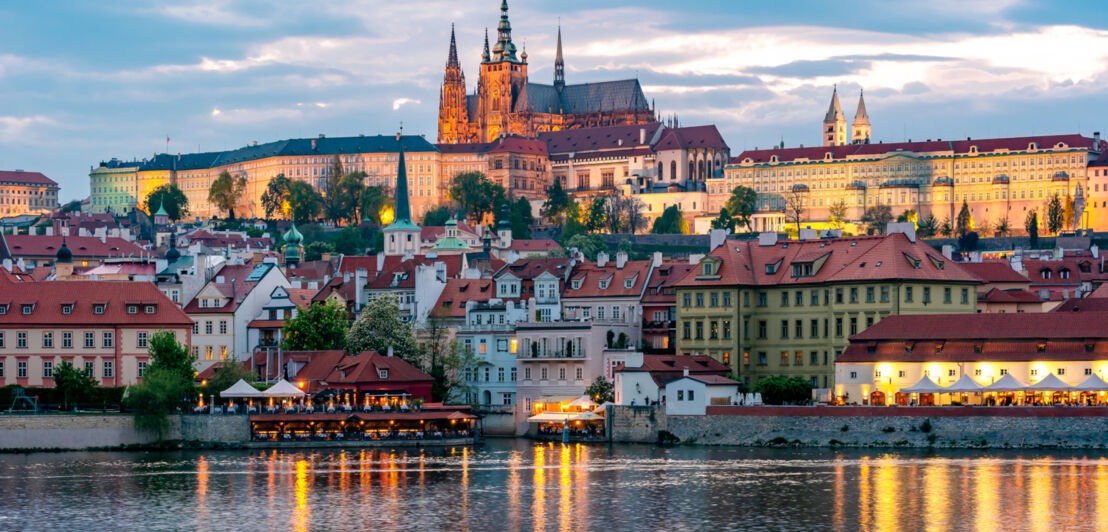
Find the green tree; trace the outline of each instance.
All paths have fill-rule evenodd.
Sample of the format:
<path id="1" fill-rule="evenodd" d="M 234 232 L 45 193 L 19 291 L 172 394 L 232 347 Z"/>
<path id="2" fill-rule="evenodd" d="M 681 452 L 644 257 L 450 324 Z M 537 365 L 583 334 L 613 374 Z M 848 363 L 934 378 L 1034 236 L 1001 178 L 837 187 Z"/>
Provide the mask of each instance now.
<path id="1" fill-rule="evenodd" d="M 367 219 L 377 225 L 382 225 L 381 218 L 381 213 L 387 208 L 392 209 L 395 205 L 395 200 L 389 196 L 381 187 L 375 186 L 369 186 L 363 191 L 362 200 L 362 206 L 363 218 Z"/>
<path id="2" fill-rule="evenodd" d="M 1011 233 L 1011 229 L 1008 218 L 1005 214 L 1005 216 L 998 220 L 996 224 L 995 230 L 997 235 L 1003 237 L 1009 237 Z"/>
<path id="3" fill-rule="evenodd" d="M 347 312 L 343 306 L 335 302 L 327 302 L 320 304 L 314 304 L 307 310 L 299 311 L 295 317 L 287 318 L 284 325 L 285 336 L 282 346 L 284 350 L 292 351 L 342 350 L 346 344 L 345 340 L 349 327 Z"/>
<path id="4" fill-rule="evenodd" d="M 422 226 L 427 227 L 437 227 L 444 226 L 454 215 L 453 211 L 448 206 L 441 206 L 431 210 L 426 213 L 423 221 Z"/>
<path id="5" fill-rule="evenodd" d="M 289 209 L 289 214 L 294 221 L 299 224 L 303 224 L 316 219 L 319 215 L 321 207 L 322 200 L 317 191 L 309 184 L 302 181 L 294 180 L 289 185 L 288 197 Z"/>
<path id="6" fill-rule="evenodd" d="M 969 232 L 973 230 L 973 219 L 965 199 L 956 219 L 955 232 L 958 238 L 962 238 Z"/>
<path id="7" fill-rule="evenodd" d="M 934 236 L 938 230 L 938 222 L 932 213 L 917 223 L 917 235 L 921 238 L 929 238 Z"/>
<path id="8" fill-rule="evenodd" d="M 304 261 L 308 262 L 321 260 L 324 253 L 333 253 L 335 249 L 334 245 L 325 241 L 313 241 L 304 246 Z"/>
<path id="9" fill-rule="evenodd" d="M 572 202 L 562 186 L 560 179 L 554 179 L 552 184 L 547 190 L 547 198 L 542 207 L 540 213 L 543 218 L 553 225 L 561 225 L 564 223 L 563 219 L 569 209 Z"/>
<path id="10" fill-rule="evenodd" d="M 913 209 L 907 209 L 897 216 L 897 223 L 916 222 L 918 218 L 917 212 Z"/>
<path id="11" fill-rule="evenodd" d="M 154 433 L 159 441 L 163 439 L 168 429 L 168 415 L 178 411 L 183 401 L 187 400 L 194 392 L 194 359 L 187 346 L 178 342 L 172 332 L 160 331 L 150 337 L 148 351 L 150 362 L 144 374 L 142 382 L 129 388 L 125 396 L 125 402 L 135 413 L 135 426 L 140 430 Z"/>
<path id="12" fill-rule="evenodd" d="M 152 216 L 160 207 L 164 208 L 170 220 L 178 221 L 188 216 L 189 212 L 188 198 L 185 195 L 176 185 L 170 184 L 162 184 L 149 194 L 146 201 L 146 210 Z"/>
<path id="13" fill-rule="evenodd" d="M 560 243 L 564 247 L 568 247 L 567 242 L 576 236 L 581 235 L 586 233 L 586 228 L 581 219 L 581 214 L 579 205 L 574 202 L 570 206 L 565 213 L 565 222 L 560 237 Z"/>
<path id="14" fill-rule="evenodd" d="M 564 245 L 565 249 L 575 248 L 583 254 L 589 260 L 596 260 L 597 254 L 605 248 L 602 238 L 597 234 L 578 234 L 567 241 Z"/>
<path id="15" fill-rule="evenodd" d="M 647 226 L 647 219 L 645 215 L 645 211 L 646 207 L 642 200 L 636 197 L 625 198 L 623 202 L 623 221 L 624 229 L 629 231 L 633 235 L 640 231 L 645 230 Z"/>
<path id="16" fill-rule="evenodd" d="M 63 361 L 53 369 L 53 377 L 56 388 L 62 393 L 64 409 L 68 410 L 68 400 L 73 400 L 75 404 L 83 400 L 87 400 L 96 386 L 97 382 L 93 377 L 82 370 L 76 368 L 68 361 Z"/>
<path id="17" fill-rule="evenodd" d="M 951 221 L 948 217 L 944 217 L 939 226 L 938 232 L 944 236 L 949 237 L 953 235 L 954 230 Z"/>
<path id="18" fill-rule="evenodd" d="M 604 228 L 607 224 L 607 212 L 605 207 L 606 199 L 603 195 L 594 198 L 589 206 L 587 214 L 584 221 L 585 228 L 590 232 L 597 232 Z"/>
<path id="19" fill-rule="evenodd" d="M 354 255 L 358 256 L 365 255 L 370 243 L 365 239 L 360 231 L 355 226 L 348 226 L 340 231 L 333 242 L 334 251 L 344 255 Z M 304 253 L 307 254 L 307 249 Z"/>
<path id="20" fill-rule="evenodd" d="M 764 378 L 756 382 L 753 388 L 754 392 L 761 394 L 763 402 L 770 405 L 795 404 L 805 404 L 811 402 L 812 392 L 811 382 L 799 376 L 789 377 L 776 375 Z"/>
<path id="21" fill-rule="evenodd" d="M 1069 195 L 1068 190 L 1063 205 L 1063 228 L 1069 229 L 1074 227 L 1075 207 L 1075 200 Z"/>
<path id="22" fill-rule="evenodd" d="M 722 207 L 719 214 L 716 219 L 712 220 L 711 225 L 712 229 L 726 229 L 730 231 L 733 231 L 735 224 L 734 220 L 726 207 Z"/>
<path id="23" fill-rule="evenodd" d="M 601 404 L 608 402 L 614 402 L 614 385 L 603 376 L 599 376 L 586 388 L 585 392 L 594 402 Z"/>
<path id="24" fill-rule="evenodd" d="M 847 205 L 844 199 L 840 199 L 833 201 L 829 206 L 829 214 L 830 224 L 832 228 L 841 230 L 844 227 L 847 210 Z"/>
<path id="25" fill-rule="evenodd" d="M 797 235 L 799 236 L 800 226 L 805 217 L 807 209 L 807 198 L 805 197 L 808 193 L 807 189 L 794 188 L 786 194 L 785 203 L 785 216 L 786 222 L 794 223 Z"/>
<path id="26" fill-rule="evenodd" d="M 1059 197 L 1056 193 L 1050 200 L 1047 207 L 1047 228 L 1050 234 L 1056 234 L 1062 229 L 1064 222 L 1064 209 Z"/>
<path id="27" fill-rule="evenodd" d="M 74 212 L 80 212 L 81 208 L 81 200 L 72 200 L 64 205 L 62 208 L 62 212 L 67 212 L 65 213 Z"/>
<path id="28" fill-rule="evenodd" d="M 757 192 L 751 188 L 739 185 L 733 189 L 731 195 L 726 202 L 724 206 L 733 220 L 736 227 L 749 231 L 753 215 L 757 208 Z"/>
<path id="29" fill-rule="evenodd" d="M 688 223 L 677 205 L 673 205 L 666 208 L 660 217 L 655 220 L 652 229 L 652 233 L 657 234 L 688 234 Z"/>
<path id="30" fill-rule="evenodd" d="M 216 180 L 212 184 L 209 190 L 208 201 L 215 206 L 221 211 L 228 213 L 228 219 L 235 220 L 234 208 L 245 193 L 246 183 L 246 178 L 243 176 L 234 177 L 228 171 L 224 170 Z"/>
<path id="31" fill-rule="evenodd" d="M 150 362 L 146 370 L 163 370 L 172 375 L 183 379 L 187 382 L 191 383 L 195 374 L 195 358 L 191 353 L 186 345 L 177 341 L 176 337 L 171 331 L 160 331 L 153 334 L 148 341 L 148 353 Z"/>
<path id="32" fill-rule="evenodd" d="M 389 347 L 393 348 L 394 355 L 417 366 L 421 365 L 420 349 L 413 335 L 411 325 L 402 321 L 397 297 L 391 295 L 381 295 L 371 298 L 347 333 L 346 340 L 348 352 L 359 353 L 366 351 L 376 351 L 381 354 L 386 354 Z"/>
<path id="33" fill-rule="evenodd" d="M 357 225 L 361 221 L 363 213 L 363 197 L 365 193 L 364 179 L 366 175 L 364 172 L 353 172 L 342 177 L 338 184 L 337 189 L 339 195 L 338 202 L 340 206 L 340 219 L 346 219 L 351 225 Z"/>
<path id="34" fill-rule="evenodd" d="M 427 340 L 425 345 L 420 367 L 432 377 L 432 400 L 445 402 L 465 396 L 466 392 L 473 392 L 472 386 L 460 378 L 465 368 L 477 368 L 478 362 L 472 349 L 459 351 L 458 343 L 451 334 L 452 320 L 446 311 L 439 307 L 429 315 L 421 337 Z"/>
<path id="35" fill-rule="evenodd" d="M 531 239 L 530 226 L 534 223 L 534 219 L 530 202 L 525 198 L 521 196 L 516 202 L 511 205 L 509 219 L 512 229 L 512 239 Z"/>
<path id="36" fill-rule="evenodd" d="M 480 172 L 465 172 L 457 175 L 449 191 L 449 198 L 457 203 L 460 209 L 472 219 L 480 220 L 488 213 L 496 213 L 497 206 L 506 202 L 506 194 L 503 187 L 489 180 L 486 175 Z"/>
<path id="37" fill-rule="evenodd" d="M 246 367 L 243 363 L 228 360 L 215 369 L 212 378 L 208 379 L 206 383 L 199 388 L 202 396 L 218 396 L 218 394 L 236 384 L 239 380 L 243 380 L 253 385 L 257 380 L 257 375 Z"/>
<path id="38" fill-rule="evenodd" d="M 267 219 L 273 219 L 277 215 L 282 215 L 287 217 L 289 214 L 287 204 L 289 199 L 290 187 L 292 181 L 282 173 L 276 176 L 268 183 L 265 191 L 261 197 L 261 202 L 266 215 Z"/>
<path id="39" fill-rule="evenodd" d="M 867 208 L 864 213 L 861 220 L 866 226 L 867 234 L 874 235 L 879 235 L 884 234 L 888 223 L 894 220 L 890 206 L 881 204 L 877 204 Z"/>
<path id="40" fill-rule="evenodd" d="M 1030 239 L 1030 246 L 1033 250 L 1038 248 L 1038 241 L 1039 233 L 1038 235 L 1039 223 L 1036 210 L 1032 209 L 1028 214 L 1025 220 L 1024 226 Z"/>

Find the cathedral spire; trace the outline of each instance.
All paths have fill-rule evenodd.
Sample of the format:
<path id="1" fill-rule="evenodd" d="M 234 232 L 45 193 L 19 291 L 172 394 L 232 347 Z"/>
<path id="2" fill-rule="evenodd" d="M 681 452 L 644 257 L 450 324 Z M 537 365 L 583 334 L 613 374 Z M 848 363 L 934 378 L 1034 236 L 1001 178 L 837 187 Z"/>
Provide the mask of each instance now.
<path id="1" fill-rule="evenodd" d="M 825 117 L 825 121 L 832 121 L 845 120 L 845 116 L 842 111 L 837 92 L 837 84 L 833 91 L 833 96 L 827 113 Z"/>
<path id="2" fill-rule="evenodd" d="M 457 51 L 455 35 L 455 30 L 454 25 L 452 22 L 450 43 L 447 66 L 448 68 L 455 67 L 460 67 L 457 55 Z"/>
<path id="3" fill-rule="evenodd" d="M 864 95 L 862 91 L 860 91 L 859 101 L 854 121 L 855 124 L 864 124 L 868 125 L 870 123 L 866 109 L 864 99 Z"/>
<path id="4" fill-rule="evenodd" d="M 516 55 L 516 48 L 511 39 L 511 26 L 508 15 L 508 7 L 507 0 L 502 0 L 500 20 L 498 24 L 498 39 L 492 50 L 492 59 L 495 61 L 503 61 L 518 62 Z"/>
<path id="5" fill-rule="evenodd" d="M 859 101 L 854 120 L 852 124 L 852 134 L 851 139 L 852 143 L 858 144 L 869 143 L 871 134 L 871 127 L 864 101 L 864 96 L 860 90 Z"/>
<path id="6" fill-rule="evenodd" d="M 394 220 L 392 225 L 397 225 L 412 224 L 409 200 L 408 183 L 406 172 L 406 167 L 402 135 L 397 132 L 398 152 L 398 165 L 395 194 L 395 213 Z"/>
<path id="7" fill-rule="evenodd" d="M 489 43 L 488 34 L 488 30 L 486 27 L 485 32 L 484 47 L 482 55 L 482 62 L 487 63 L 490 59 Z"/>
<path id="8" fill-rule="evenodd" d="M 564 65 L 560 24 L 559 23 L 557 38 L 557 47 L 554 71 L 554 87 L 560 91 L 565 86 L 564 69 Z"/>
<path id="9" fill-rule="evenodd" d="M 823 123 L 823 129 L 822 133 L 824 146 L 838 146 L 845 145 L 848 141 L 848 135 L 847 124 L 839 100 L 837 92 L 837 86 L 835 86 L 831 102 Z"/>

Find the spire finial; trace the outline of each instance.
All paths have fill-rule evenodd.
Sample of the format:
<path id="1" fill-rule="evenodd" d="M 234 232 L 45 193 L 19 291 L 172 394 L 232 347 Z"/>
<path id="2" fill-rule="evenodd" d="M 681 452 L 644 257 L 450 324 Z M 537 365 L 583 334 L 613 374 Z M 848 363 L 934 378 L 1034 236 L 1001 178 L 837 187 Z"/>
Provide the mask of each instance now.
<path id="1" fill-rule="evenodd" d="M 554 74 L 554 84 L 557 89 L 560 90 L 564 87 L 565 83 L 564 72 L 564 64 L 562 44 L 562 39 L 560 25 L 560 17 L 557 32 L 557 45 Z"/>

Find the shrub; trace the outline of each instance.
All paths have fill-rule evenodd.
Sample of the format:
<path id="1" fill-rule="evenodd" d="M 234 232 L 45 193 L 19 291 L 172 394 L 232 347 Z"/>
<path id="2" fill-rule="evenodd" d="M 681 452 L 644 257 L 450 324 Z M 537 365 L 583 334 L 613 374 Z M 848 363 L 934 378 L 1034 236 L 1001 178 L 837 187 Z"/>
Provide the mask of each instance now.
<path id="1" fill-rule="evenodd" d="M 810 402 L 812 390 L 811 382 L 801 377 L 770 376 L 759 380 L 753 387 L 754 391 L 761 394 L 764 403 L 770 405 L 793 404 L 804 404 Z"/>
<path id="2" fill-rule="evenodd" d="M 931 422 L 927 417 L 919 426 L 920 432 L 927 433 L 931 432 L 932 428 Z"/>
<path id="3" fill-rule="evenodd" d="M 882 432 L 886 433 L 890 433 L 895 432 L 895 428 L 891 426 L 887 426 L 882 429 Z"/>
<path id="4" fill-rule="evenodd" d="M 845 432 L 849 431 L 849 429 L 848 425 L 844 424 L 840 429 L 841 432 Z"/>

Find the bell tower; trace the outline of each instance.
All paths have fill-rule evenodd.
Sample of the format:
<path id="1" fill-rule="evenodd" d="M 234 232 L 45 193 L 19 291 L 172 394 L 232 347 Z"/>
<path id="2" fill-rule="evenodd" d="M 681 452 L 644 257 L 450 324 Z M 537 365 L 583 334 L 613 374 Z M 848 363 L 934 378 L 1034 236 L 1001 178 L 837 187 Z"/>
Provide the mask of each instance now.
<path id="1" fill-rule="evenodd" d="M 827 113 L 823 122 L 823 130 L 822 137 L 824 146 L 840 146 L 846 144 L 847 140 L 847 129 L 845 117 L 840 105 L 836 86 L 833 92 L 833 96 Z"/>
<path id="2" fill-rule="evenodd" d="M 486 37 L 486 48 L 481 66 L 478 94 L 481 131 L 475 141 L 480 142 L 491 142 L 502 135 L 517 134 L 526 134 L 523 122 L 514 119 L 517 102 L 526 101 L 527 69 L 526 55 L 519 57 L 511 36 L 511 25 L 509 20 L 507 0 L 502 0 L 497 42 L 489 53 Z"/>
<path id="3" fill-rule="evenodd" d="M 459 143 L 468 142 L 469 135 L 468 128 L 469 118 L 464 74 L 458 60 L 454 26 L 452 25 L 451 31 L 450 44 L 443 83 L 440 92 L 440 102 L 438 132 L 438 143 Z"/>
<path id="4" fill-rule="evenodd" d="M 870 143 L 871 133 L 871 126 L 866 109 L 862 92 L 860 92 L 858 105 L 855 117 L 852 124 L 852 132 L 851 141 L 855 144 L 866 144 Z"/>

